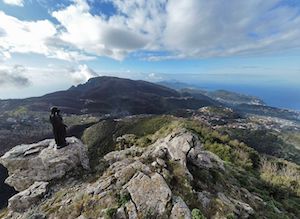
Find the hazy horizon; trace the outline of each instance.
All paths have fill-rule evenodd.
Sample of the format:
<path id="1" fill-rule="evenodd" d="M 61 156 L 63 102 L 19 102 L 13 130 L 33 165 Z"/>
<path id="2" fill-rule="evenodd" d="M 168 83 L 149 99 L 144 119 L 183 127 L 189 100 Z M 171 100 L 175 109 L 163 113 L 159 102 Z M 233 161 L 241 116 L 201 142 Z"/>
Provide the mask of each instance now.
<path id="1" fill-rule="evenodd" d="M 133 80 L 143 80 L 155 83 L 163 82 L 182 83 L 183 85 L 187 85 L 187 89 L 189 87 L 211 91 L 216 90 L 225 90 L 229 91 L 243 94 L 257 97 L 264 101 L 267 105 L 280 108 L 300 111 L 300 95 L 296 95 L 300 93 L 300 87 L 296 86 L 292 87 L 287 84 L 283 84 L 275 86 L 271 85 L 267 85 L 251 84 L 238 84 L 226 83 L 202 82 L 195 82 L 195 80 L 189 80 L 186 74 L 186 80 L 175 79 L 175 78 L 169 75 L 165 75 L 161 79 L 156 81 L 152 81 L 146 78 L 140 77 Z M 63 87 L 59 87 L 56 89 L 50 90 L 40 94 L 34 95 L 27 95 L 22 92 L 24 96 L 20 95 L 16 97 L 12 96 L 7 98 L 0 96 L 0 100 L 9 99 L 18 99 L 42 96 L 42 95 L 58 91 L 69 89 L 70 87 L 79 84 L 70 84 L 69 86 Z M 102 75 L 106 76 L 121 77 L 115 75 Z M 194 74 L 189 78 L 193 78 Z"/>

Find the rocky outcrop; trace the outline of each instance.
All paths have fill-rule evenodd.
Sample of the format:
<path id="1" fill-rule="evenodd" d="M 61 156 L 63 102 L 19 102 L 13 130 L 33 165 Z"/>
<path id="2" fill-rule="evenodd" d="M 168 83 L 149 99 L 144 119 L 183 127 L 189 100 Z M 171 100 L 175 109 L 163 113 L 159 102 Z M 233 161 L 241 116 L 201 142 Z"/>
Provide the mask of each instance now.
<path id="1" fill-rule="evenodd" d="M 34 144 L 20 145 L 15 147 L 9 151 L 0 158 L 0 163 L 4 165 L 8 169 L 9 175 L 5 182 L 16 189 L 18 191 L 23 191 L 35 183 L 33 182 L 45 181 L 49 181 L 63 177 L 67 172 L 81 165 L 84 169 L 89 169 L 89 162 L 87 154 L 87 149 L 85 145 L 83 145 L 81 141 L 74 137 L 66 138 L 69 145 L 58 150 L 53 139 L 48 139 Z"/>
<path id="2" fill-rule="evenodd" d="M 127 145 L 124 150 L 114 151 L 104 156 L 104 159 L 111 165 L 107 170 L 111 176 L 94 184 L 89 189 L 90 193 L 97 194 L 102 193 L 106 190 L 117 190 L 129 193 L 130 199 L 124 207 L 118 208 L 116 215 L 123 215 L 124 211 L 128 214 L 126 218 L 135 218 L 139 217 L 144 218 L 191 218 L 191 211 L 186 204 L 182 197 L 175 196 L 168 184 L 167 179 L 171 177 L 172 173 L 168 170 L 169 167 L 168 162 L 177 163 L 185 172 L 187 176 L 191 181 L 193 177 L 188 168 L 187 163 L 189 162 L 200 168 L 224 170 L 224 164 L 216 155 L 204 150 L 201 141 L 197 135 L 185 129 L 180 129 L 170 134 L 164 138 L 158 140 L 153 144 L 144 149 L 133 144 L 130 147 Z"/>
<path id="3" fill-rule="evenodd" d="M 15 212 L 20 212 L 20 213 L 26 210 L 41 199 L 47 191 L 48 182 L 36 182 L 27 189 L 15 195 L 9 199 L 8 204 L 8 209 Z"/>
<path id="4" fill-rule="evenodd" d="M 73 182 L 72 186 L 67 186 L 63 183 L 55 188 L 50 188 L 48 194 L 50 198 L 42 200 L 41 204 L 36 204 L 47 191 L 47 182 L 62 176 L 67 172 L 78 166 L 88 167 L 88 160 L 86 156 L 86 150 L 79 140 L 72 138 L 67 141 L 74 141 L 67 147 L 56 151 L 51 139 L 32 145 L 26 145 L 24 149 L 19 148 L 15 149 L 1 158 L 1 162 L 10 167 L 10 176 L 22 180 L 30 186 L 10 200 L 9 210 L 13 211 L 11 218 L 27 218 L 31 215 L 36 214 L 45 215 L 45 218 L 99 218 L 132 219 L 141 218 L 174 219 L 181 218 L 188 219 L 192 218 L 192 214 L 197 217 L 204 215 L 213 215 L 213 218 L 224 218 L 231 213 L 238 218 L 247 218 L 253 215 L 254 211 L 253 204 L 246 199 L 257 200 L 250 192 L 239 188 L 231 187 L 231 191 L 221 193 L 222 185 L 215 185 L 214 189 L 210 189 L 215 180 L 227 171 L 223 162 L 218 156 L 205 150 L 199 137 L 194 133 L 185 129 L 179 129 L 146 147 L 138 147 L 133 141 L 136 137 L 130 135 L 120 138 L 124 149 L 106 154 L 102 161 L 108 166 L 99 174 L 86 181 Z M 24 164 L 23 168 L 16 162 L 17 158 Z M 197 184 L 201 180 L 207 180 L 208 184 L 201 183 Z M 44 185 L 41 179 L 47 179 Z M 125 143 L 129 137 L 130 144 Z M 34 210 L 29 207 L 37 205 Z M 18 188 L 21 186 L 14 183 Z"/>
<path id="5" fill-rule="evenodd" d="M 24 212 L 39 202 L 48 191 L 48 185 L 51 180 L 59 179 L 66 175 L 66 173 L 81 166 L 85 169 L 89 169 L 89 160 L 87 154 L 87 147 L 81 143 L 81 141 L 74 137 L 67 138 L 68 146 L 57 150 L 54 140 L 48 139 L 34 144 L 22 145 L 16 146 L 5 154 L 0 159 L 0 163 L 4 165 L 8 170 L 9 176 L 4 182 L 14 187 L 19 192 L 8 200 L 8 208 L 11 212 L 11 218 L 19 218 L 15 214 Z"/>
<path id="6" fill-rule="evenodd" d="M 162 139 L 160 139 L 151 147 L 155 150 L 150 152 L 153 154 L 151 155 L 155 157 L 166 158 L 165 156 L 167 156 L 172 160 L 178 162 L 185 167 L 186 167 L 187 160 L 188 156 L 187 156 L 192 148 L 197 148 L 201 151 L 203 147 L 201 142 L 198 136 L 186 130 L 181 130 L 176 132 L 175 132 Z"/>
<path id="7" fill-rule="evenodd" d="M 200 168 L 210 169 L 214 168 L 217 169 L 224 170 L 224 166 L 223 162 L 219 157 L 212 153 L 203 149 L 203 146 L 198 136 L 190 131 L 183 129 L 175 132 L 162 139 L 160 139 L 154 144 L 150 147 L 151 149 L 145 152 L 142 156 L 151 156 L 157 158 L 169 159 L 180 164 L 185 170 L 185 171 L 190 178 L 192 178 L 192 174 L 188 171 L 187 164 L 188 161 L 193 164 Z"/>
<path id="8" fill-rule="evenodd" d="M 170 219 L 176 219 L 180 218 L 185 219 L 191 219 L 192 217 L 190 210 L 186 204 L 182 199 L 182 198 L 174 196 L 173 199 L 173 207 L 171 212 Z"/>
<path id="9" fill-rule="evenodd" d="M 203 192 L 198 192 L 197 194 L 197 198 L 198 200 L 205 209 L 208 209 L 210 204 L 211 204 L 211 203 L 213 196 L 210 192 L 206 191 L 201 191 Z"/>
<path id="10" fill-rule="evenodd" d="M 157 141 L 144 149 L 133 144 L 126 144 L 125 149 L 108 153 L 104 158 L 110 165 L 106 172 L 108 175 L 104 174 L 98 181 L 89 186 L 88 190 L 90 194 L 99 195 L 105 197 L 108 191 L 112 192 L 117 190 L 120 194 L 128 192 L 130 199 L 126 204 L 116 210 L 115 218 L 191 218 L 191 211 L 185 202 L 182 197 L 174 195 L 167 181 L 175 173 L 170 173 L 169 168 L 170 162 L 179 165 L 184 171 L 190 181 L 193 177 L 188 168 L 188 162 L 199 168 L 210 169 L 224 170 L 224 164 L 216 155 L 204 150 L 201 141 L 197 135 L 185 129 L 180 129 Z M 125 141 L 123 135 L 120 139 Z"/>
<path id="11" fill-rule="evenodd" d="M 128 183 L 127 189 L 131 197 L 133 203 L 135 203 L 136 208 L 142 218 L 161 218 L 167 216 L 167 211 L 168 205 L 171 199 L 172 193 L 170 189 L 164 179 L 161 175 L 157 173 L 153 173 L 153 175 L 149 176 L 141 172 L 137 172 L 131 179 Z"/>
<path id="12" fill-rule="evenodd" d="M 214 169 L 225 170 L 223 162 L 219 157 L 211 152 L 207 151 L 204 151 L 199 148 L 192 148 L 188 154 L 188 160 L 196 166 L 200 168 L 210 169 Z"/>

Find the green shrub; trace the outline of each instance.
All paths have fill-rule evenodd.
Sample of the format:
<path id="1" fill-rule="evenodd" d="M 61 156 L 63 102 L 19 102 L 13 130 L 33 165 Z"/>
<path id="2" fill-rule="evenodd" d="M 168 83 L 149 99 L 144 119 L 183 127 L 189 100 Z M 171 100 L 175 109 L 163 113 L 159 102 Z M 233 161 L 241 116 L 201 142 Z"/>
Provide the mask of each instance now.
<path id="1" fill-rule="evenodd" d="M 226 219 L 236 219 L 236 216 L 232 213 L 226 215 Z"/>
<path id="2" fill-rule="evenodd" d="M 124 193 L 126 194 L 117 194 L 117 199 L 119 207 L 120 206 L 125 205 L 129 200 L 130 202 L 131 197 L 129 193 Z"/>
<path id="3" fill-rule="evenodd" d="M 230 146 L 214 142 L 215 143 L 212 143 L 208 141 L 206 141 L 204 145 L 204 147 L 205 149 L 210 151 L 214 153 L 219 156 L 222 160 L 229 162 L 233 162 L 235 161 L 235 157 L 233 151 Z"/>
<path id="4" fill-rule="evenodd" d="M 196 208 L 192 210 L 192 219 L 205 219 L 205 218 L 199 209 Z"/>
<path id="5" fill-rule="evenodd" d="M 117 208 L 108 208 L 106 211 L 106 216 L 109 218 L 113 218 L 114 214 L 117 212 Z"/>

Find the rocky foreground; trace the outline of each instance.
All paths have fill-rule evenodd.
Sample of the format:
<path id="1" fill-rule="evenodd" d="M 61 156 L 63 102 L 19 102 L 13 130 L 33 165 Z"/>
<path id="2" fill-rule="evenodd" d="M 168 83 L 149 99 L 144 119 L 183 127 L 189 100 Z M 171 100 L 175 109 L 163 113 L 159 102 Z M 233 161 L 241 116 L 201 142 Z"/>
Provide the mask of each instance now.
<path id="1" fill-rule="evenodd" d="M 20 145 L 13 148 L 0 158 L 0 163 L 8 169 L 9 176 L 4 182 L 15 188 L 15 190 L 20 192 L 10 198 L 8 208 L 11 212 L 12 218 L 19 217 L 12 212 L 24 213 L 24 212 L 42 199 L 48 190 L 50 182 L 56 179 L 61 179 L 68 172 L 75 169 L 80 166 L 89 171 L 89 160 L 87 156 L 87 149 L 81 142 L 81 141 L 73 137 L 66 140 L 70 144 L 66 147 L 58 150 L 53 139 L 48 139 L 35 144 L 25 145 Z"/>
<path id="2" fill-rule="evenodd" d="M 47 140 L 31 145 L 21 145 L 14 148 L 1 157 L 0 161 L 10 172 L 6 182 L 20 192 L 9 199 L 8 209 L 4 218 L 102 218 L 117 218 L 121 219 L 148 218 L 205 218 L 203 214 L 211 218 L 249 218 L 255 214 L 256 210 L 263 208 L 266 204 L 261 198 L 245 189 L 232 185 L 223 185 L 217 182 L 219 175 L 228 174 L 227 166 L 217 155 L 205 150 L 199 136 L 185 129 L 178 129 L 167 136 L 158 140 L 153 144 L 147 147 L 142 147 L 129 143 L 132 136 L 125 136 L 120 140 L 122 150 L 110 152 L 103 157 L 103 171 L 99 173 L 90 173 L 88 162 L 87 150 L 80 140 L 73 138 L 68 139 L 69 145 L 62 149 L 57 150 L 53 140 Z"/>

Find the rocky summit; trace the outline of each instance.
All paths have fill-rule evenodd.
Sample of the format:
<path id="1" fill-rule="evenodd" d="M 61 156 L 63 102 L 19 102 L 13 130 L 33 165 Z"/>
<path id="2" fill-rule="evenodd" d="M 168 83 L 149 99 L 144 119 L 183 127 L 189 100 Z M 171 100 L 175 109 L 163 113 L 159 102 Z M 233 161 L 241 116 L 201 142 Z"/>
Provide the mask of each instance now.
<path id="1" fill-rule="evenodd" d="M 244 197 L 242 200 L 210 188 L 199 189 L 194 182 L 200 180 L 196 170 L 225 173 L 227 171 L 223 161 L 216 155 L 204 149 L 201 139 L 194 133 L 186 129 L 179 128 L 149 146 L 141 147 L 134 144 L 118 151 L 113 151 L 105 155 L 102 160 L 103 171 L 96 174 L 90 172 L 86 147 L 76 138 L 68 138 L 69 146 L 56 150 L 53 140 L 45 140 L 35 144 L 18 146 L 12 149 L 1 158 L 1 163 L 9 170 L 9 176 L 6 181 L 10 185 L 21 191 L 9 200 L 8 211 L 5 218 L 114 218 L 122 219 L 147 218 L 205 218 L 196 205 L 206 210 L 205 214 L 212 214 L 212 218 L 223 218 L 223 214 L 230 210 L 240 218 L 248 218 L 255 213 L 254 208 L 264 206 L 263 200 L 245 189 L 235 188 L 237 193 Z M 79 175 L 66 174 L 78 171 L 78 167 L 82 169 Z M 126 145 L 126 135 L 122 142 Z M 215 208 L 214 214 L 210 212 Z"/>
<path id="2" fill-rule="evenodd" d="M 8 204 L 8 208 L 13 212 L 23 212 L 39 201 L 45 195 L 48 190 L 48 185 L 51 181 L 65 177 L 66 173 L 80 166 L 88 170 L 89 168 L 89 161 L 87 155 L 87 148 L 83 145 L 81 141 L 74 137 L 67 139 L 68 146 L 58 150 L 53 139 L 45 140 L 35 144 L 16 146 L 1 157 L 0 162 L 2 164 L 8 169 L 9 175 L 5 182 L 20 192 L 9 199 Z"/>
<path id="3" fill-rule="evenodd" d="M 8 169 L 9 175 L 5 182 L 9 185 L 13 187 L 18 191 L 22 191 L 26 189 L 36 182 L 45 181 L 49 181 L 63 177 L 66 173 L 80 165 L 86 169 L 90 168 L 87 155 L 87 149 L 81 142 L 81 141 L 73 137 L 74 138 L 67 138 L 68 146 L 58 150 L 53 139 L 48 139 L 35 144 L 23 145 L 16 146 L 5 154 L 0 159 L 0 163 Z"/>

